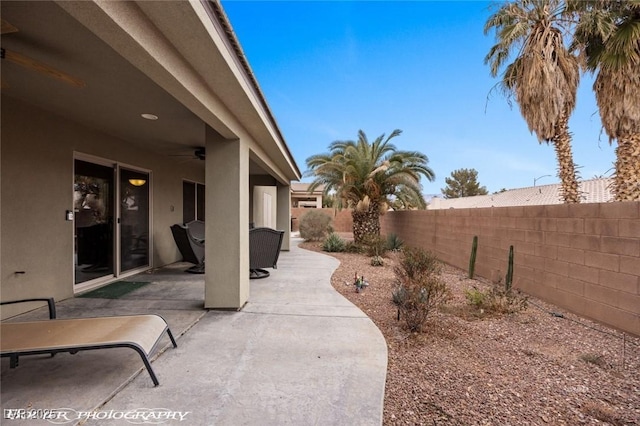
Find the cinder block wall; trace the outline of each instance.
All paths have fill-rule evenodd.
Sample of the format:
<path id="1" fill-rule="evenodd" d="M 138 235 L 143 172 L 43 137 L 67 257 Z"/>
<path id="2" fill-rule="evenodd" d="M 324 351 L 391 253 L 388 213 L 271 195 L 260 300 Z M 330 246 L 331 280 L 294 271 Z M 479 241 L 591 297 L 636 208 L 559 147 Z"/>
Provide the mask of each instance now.
<path id="1" fill-rule="evenodd" d="M 640 337 L 640 202 L 619 203 L 535 206 L 519 207 L 388 212 L 381 220 L 383 234 L 396 233 L 407 245 L 421 247 L 434 251 L 442 261 L 468 271 L 473 236 L 478 235 L 478 248 L 475 271 L 477 275 L 496 281 L 504 278 L 507 269 L 509 246 L 514 245 L 514 286 L 532 295 L 555 304 L 567 310 L 609 325 Z"/>
<path id="2" fill-rule="evenodd" d="M 291 208 L 292 226 L 292 231 L 299 231 L 299 221 L 303 215 L 312 210 L 320 211 L 332 218 L 332 225 L 335 232 L 352 232 L 352 227 L 353 223 L 351 214 L 351 210 L 346 209 L 338 211 L 332 208 L 313 209 L 307 208 Z"/>

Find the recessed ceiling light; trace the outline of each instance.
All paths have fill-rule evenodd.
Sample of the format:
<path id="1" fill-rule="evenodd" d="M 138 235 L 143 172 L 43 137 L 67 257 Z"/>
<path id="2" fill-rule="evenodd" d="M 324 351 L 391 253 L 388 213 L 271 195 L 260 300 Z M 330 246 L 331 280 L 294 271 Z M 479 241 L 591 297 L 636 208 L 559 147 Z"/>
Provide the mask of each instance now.
<path id="1" fill-rule="evenodd" d="M 142 116 L 142 118 L 149 120 L 158 120 L 158 116 L 154 115 L 155 114 L 144 113 L 140 115 Z"/>

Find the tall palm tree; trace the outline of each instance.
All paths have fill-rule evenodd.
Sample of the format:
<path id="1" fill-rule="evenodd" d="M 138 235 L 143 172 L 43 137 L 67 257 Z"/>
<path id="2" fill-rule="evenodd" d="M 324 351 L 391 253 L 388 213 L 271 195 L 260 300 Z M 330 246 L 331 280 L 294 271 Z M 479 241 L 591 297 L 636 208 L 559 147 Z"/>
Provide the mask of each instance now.
<path id="1" fill-rule="evenodd" d="M 314 155 L 306 159 L 308 170 L 305 174 L 316 177 L 308 189 L 311 191 L 320 185 L 324 185 L 324 193 L 335 191 L 335 198 L 339 207 L 352 207 L 354 242 L 362 242 L 367 235 L 380 235 L 379 217 L 387 210 L 392 198 L 399 201 L 404 205 L 411 205 L 423 208 L 427 205 L 421 192 L 422 188 L 420 181 L 421 175 L 431 181 L 435 180 L 435 174 L 428 166 L 428 156 L 416 151 L 400 151 L 389 141 L 402 133 L 396 129 L 387 137 L 383 134 L 370 143 L 362 130 L 359 131 L 357 141 L 336 141 L 330 144 L 328 153 Z"/>
<path id="2" fill-rule="evenodd" d="M 568 120 L 575 107 L 577 89 L 579 81 L 579 67 L 577 57 L 569 53 L 563 42 L 563 5 L 560 0 L 516 0 L 505 4 L 486 21 L 484 30 L 486 35 L 492 28 L 496 30 L 496 43 L 485 57 L 485 63 L 490 64 L 491 76 L 495 77 L 516 51 L 516 58 L 506 66 L 499 86 L 508 98 L 514 97 L 531 132 L 536 134 L 540 143 L 545 142 L 553 144 L 556 152 L 559 176 L 561 181 L 561 195 L 565 203 L 578 203 L 580 199 L 576 170 L 571 148 L 571 135 L 568 128 Z"/>
<path id="3" fill-rule="evenodd" d="M 593 85 L 602 123 L 611 143 L 617 139 L 615 172 L 613 186 L 613 190 L 616 201 L 631 201 L 640 200 L 640 0 L 605 0 L 582 1 L 568 0 L 568 11 L 577 13 L 578 23 L 575 29 L 573 46 L 583 53 L 587 70 L 598 74 Z"/>

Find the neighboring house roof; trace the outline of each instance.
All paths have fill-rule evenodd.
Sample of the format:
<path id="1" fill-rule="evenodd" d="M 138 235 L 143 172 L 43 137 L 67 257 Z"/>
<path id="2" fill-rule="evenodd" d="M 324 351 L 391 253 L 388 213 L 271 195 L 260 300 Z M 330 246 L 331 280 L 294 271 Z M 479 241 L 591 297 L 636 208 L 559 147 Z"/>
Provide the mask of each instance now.
<path id="1" fill-rule="evenodd" d="M 513 189 L 494 194 L 449 199 L 433 198 L 426 209 L 474 208 L 537 205 L 563 204 L 560 194 L 560 183 L 553 184 Z M 596 179 L 586 180 L 579 183 L 579 188 L 581 195 L 581 203 L 598 203 L 612 201 L 614 197 L 610 189 L 612 178 Z"/>
<path id="2" fill-rule="evenodd" d="M 318 186 L 310 193 L 309 191 L 310 183 L 291 183 L 291 188 L 292 194 L 301 195 L 308 195 L 312 194 L 315 195 L 322 195 L 324 188 L 323 184 Z"/>

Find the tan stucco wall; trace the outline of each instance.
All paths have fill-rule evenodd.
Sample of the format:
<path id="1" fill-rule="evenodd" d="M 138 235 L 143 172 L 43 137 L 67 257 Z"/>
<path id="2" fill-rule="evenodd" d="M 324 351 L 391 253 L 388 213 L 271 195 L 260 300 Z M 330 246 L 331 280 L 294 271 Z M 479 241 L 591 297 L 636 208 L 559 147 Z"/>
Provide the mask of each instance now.
<path id="1" fill-rule="evenodd" d="M 478 236 L 478 247 L 475 271 L 477 275 L 496 281 L 504 276 L 507 270 L 509 246 L 514 245 L 514 286 L 530 294 L 555 304 L 560 307 L 636 335 L 640 335 L 640 202 L 615 203 L 445 210 L 389 212 L 381 218 L 382 234 L 396 233 L 408 245 L 433 250 L 441 260 L 467 271 L 474 234 Z"/>
<path id="2" fill-rule="evenodd" d="M 204 169 L 144 150 L 130 143 L 74 123 L 54 114 L 2 96 L 1 169 L 1 268 L 1 300 L 32 297 L 53 297 L 63 299 L 73 296 L 73 222 L 65 221 L 65 210 L 73 210 L 73 169 L 74 151 L 150 170 L 152 175 L 152 211 L 153 267 L 179 261 L 180 256 L 172 237 L 169 226 L 182 221 L 182 179 L 204 182 Z M 6 305 L 2 310 L 2 318 L 14 315 L 24 307 Z M 22 270 L 26 274 L 14 274 Z"/>

